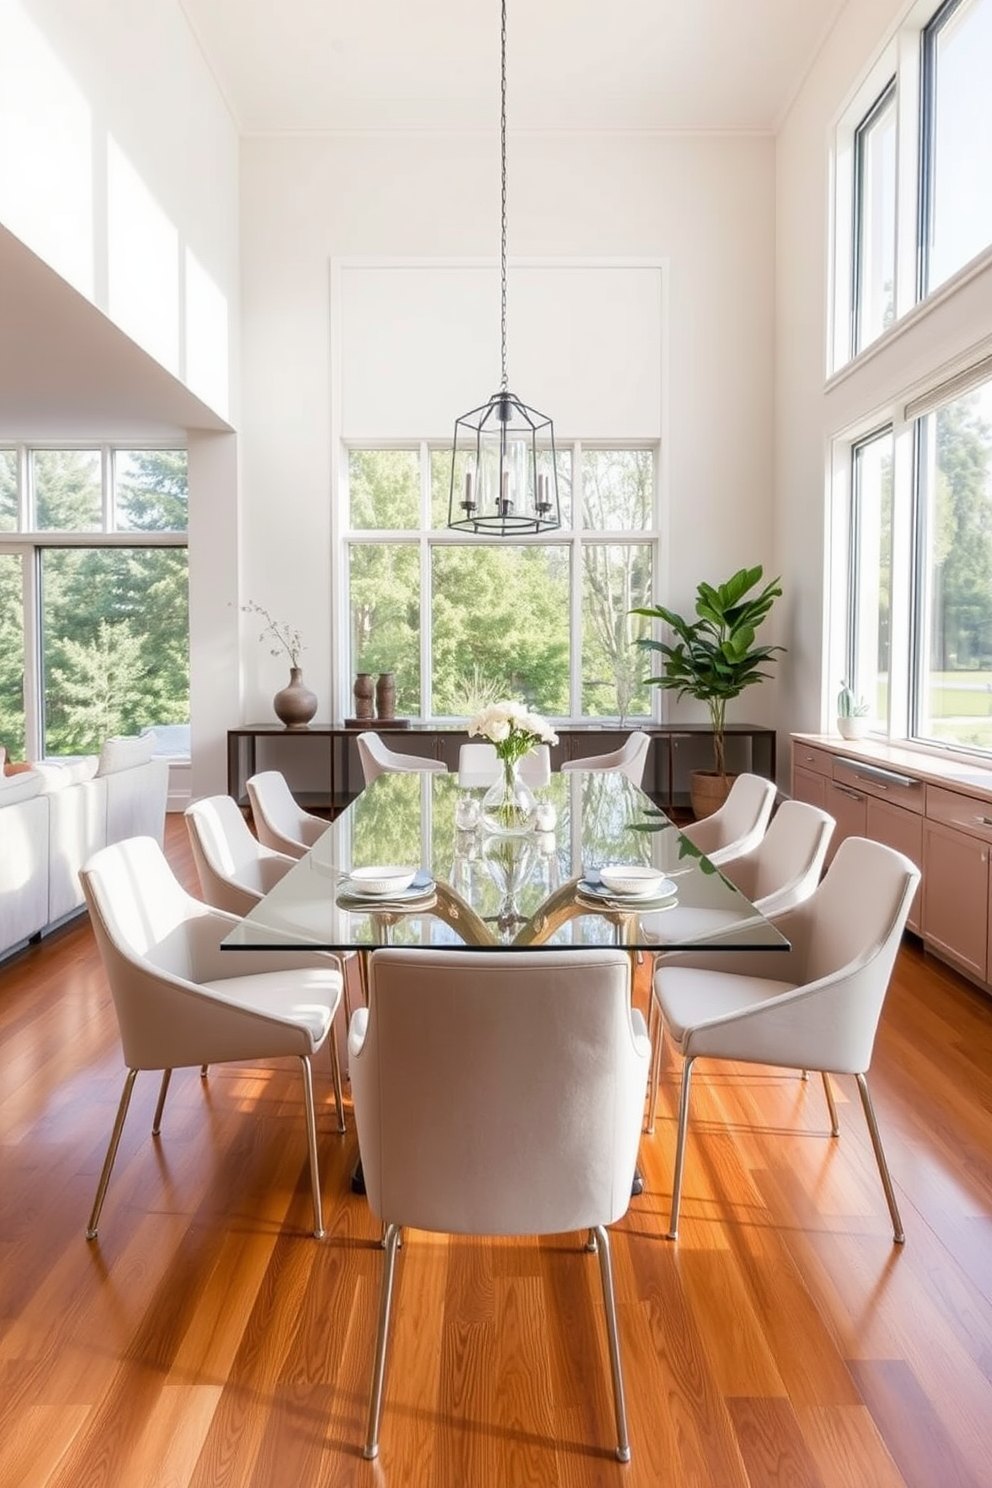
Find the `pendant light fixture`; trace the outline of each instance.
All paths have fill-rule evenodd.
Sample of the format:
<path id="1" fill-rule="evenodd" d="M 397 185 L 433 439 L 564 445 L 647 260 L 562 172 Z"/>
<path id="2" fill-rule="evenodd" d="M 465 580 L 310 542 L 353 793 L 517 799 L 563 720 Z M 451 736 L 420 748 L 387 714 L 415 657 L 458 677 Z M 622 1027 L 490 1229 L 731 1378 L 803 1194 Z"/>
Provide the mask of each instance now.
<path id="1" fill-rule="evenodd" d="M 489 535 L 517 536 L 547 531 L 561 526 L 553 420 L 524 404 L 508 387 L 507 358 L 507 207 L 506 128 L 506 0 L 501 2 L 501 105 L 500 128 L 501 164 L 501 387 L 487 402 L 456 419 L 453 444 L 448 528 Z"/>

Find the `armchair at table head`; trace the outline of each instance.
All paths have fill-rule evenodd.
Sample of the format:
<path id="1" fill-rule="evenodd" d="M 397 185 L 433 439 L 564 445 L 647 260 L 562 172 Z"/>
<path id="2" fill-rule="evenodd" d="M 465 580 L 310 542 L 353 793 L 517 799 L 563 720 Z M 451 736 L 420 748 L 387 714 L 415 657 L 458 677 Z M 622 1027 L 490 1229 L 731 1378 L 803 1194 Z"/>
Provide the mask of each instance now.
<path id="1" fill-rule="evenodd" d="M 867 1084 L 877 1028 L 905 922 L 921 874 L 914 864 L 895 850 L 864 838 L 845 838 L 819 886 L 803 903 L 775 917 L 774 922 L 790 943 L 790 951 L 696 952 L 673 953 L 658 960 L 653 987 L 664 1029 L 684 1058 L 669 1238 L 677 1234 L 689 1106 L 690 1079 L 695 1058 L 702 1057 L 821 1071 L 834 1135 L 840 1130 L 827 1073 L 855 1075 L 891 1217 L 895 1242 L 902 1242 L 904 1234 Z"/>
<path id="2" fill-rule="evenodd" d="M 471 741 L 460 746 L 459 755 L 458 782 L 460 787 L 468 789 L 491 786 L 498 777 L 501 767 L 494 744 L 484 741 Z M 541 789 L 551 782 L 551 762 L 550 749 L 547 744 L 539 744 L 519 759 L 519 775 L 531 789 Z"/>
<path id="3" fill-rule="evenodd" d="M 127 1074 L 86 1235 L 94 1238 L 137 1073 L 141 1070 L 161 1070 L 163 1077 L 152 1129 L 158 1135 L 171 1073 L 176 1068 L 295 1055 L 302 1066 L 315 1234 L 323 1234 L 311 1066 L 311 1058 L 330 1041 L 339 1131 L 344 1132 L 343 1101 L 331 1025 L 342 998 L 342 976 L 329 958 L 316 952 L 270 951 L 261 960 L 255 952 L 221 950 L 221 942 L 239 922 L 236 917 L 206 906 L 182 889 L 156 841 L 140 836 L 97 851 L 79 873 L 117 1017 Z"/>
<path id="4" fill-rule="evenodd" d="M 248 827 L 240 809 L 230 796 L 219 795 L 200 799 L 186 808 L 184 815 L 203 900 L 211 906 L 239 916 L 247 915 L 261 899 L 293 866 L 298 858 L 262 845 Z"/>
<path id="5" fill-rule="evenodd" d="M 630 1004 L 630 964 L 620 949 L 506 953 L 378 949 L 371 958 L 369 1005 L 353 1014 L 349 1038 L 351 1079 L 364 1176 L 371 1209 L 386 1222 L 386 1252 L 365 1456 L 376 1455 L 395 1251 L 402 1225 L 448 1234 L 527 1235 L 593 1229 L 597 1237 L 610 1343 L 619 1456 L 629 1458 L 606 1226 L 624 1215 L 629 1204 L 642 1118 L 649 1049 L 642 1017 Z"/>
<path id="6" fill-rule="evenodd" d="M 282 772 L 271 770 L 258 773 L 249 778 L 246 783 L 255 829 L 261 844 L 299 860 L 328 828 L 328 821 L 305 810 L 297 803 Z"/>
<path id="7" fill-rule="evenodd" d="M 562 771 L 589 770 L 616 770 L 621 772 L 637 786 L 641 786 L 650 743 L 650 736 L 641 731 L 633 731 L 620 749 L 608 753 L 567 761 L 562 764 Z"/>
<path id="8" fill-rule="evenodd" d="M 722 806 L 710 815 L 681 828 L 682 833 L 716 865 L 750 851 L 762 838 L 770 820 L 776 796 L 775 782 L 753 774 L 745 773 L 736 777 Z"/>
<path id="9" fill-rule="evenodd" d="M 395 751 L 389 748 L 375 731 L 367 731 L 357 735 L 357 745 L 366 785 L 384 773 L 401 773 L 415 771 L 446 773 L 448 768 L 443 761 Z"/>

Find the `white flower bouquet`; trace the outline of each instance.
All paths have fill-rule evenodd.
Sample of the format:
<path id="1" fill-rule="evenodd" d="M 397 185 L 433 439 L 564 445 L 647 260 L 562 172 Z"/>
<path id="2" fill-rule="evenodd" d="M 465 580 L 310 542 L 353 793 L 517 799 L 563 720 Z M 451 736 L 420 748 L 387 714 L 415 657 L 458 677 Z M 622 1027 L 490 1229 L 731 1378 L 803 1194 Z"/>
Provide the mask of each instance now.
<path id="1" fill-rule="evenodd" d="M 470 737 L 480 737 L 492 743 L 500 760 L 514 763 L 542 743 L 553 745 L 558 744 L 558 736 L 543 717 L 528 710 L 514 701 L 504 700 L 486 707 L 469 722 L 467 732 Z"/>

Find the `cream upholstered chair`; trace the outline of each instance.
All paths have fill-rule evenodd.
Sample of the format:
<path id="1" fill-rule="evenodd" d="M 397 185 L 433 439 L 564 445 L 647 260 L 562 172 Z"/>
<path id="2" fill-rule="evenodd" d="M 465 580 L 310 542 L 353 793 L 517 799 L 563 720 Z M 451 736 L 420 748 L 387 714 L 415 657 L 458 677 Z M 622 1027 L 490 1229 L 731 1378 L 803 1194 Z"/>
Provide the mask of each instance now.
<path id="1" fill-rule="evenodd" d="M 567 761 L 562 764 L 563 772 L 582 770 L 619 770 L 636 785 L 641 787 L 648 751 L 651 743 L 650 736 L 640 731 L 633 731 L 620 749 L 611 752 Z"/>
<path id="2" fill-rule="evenodd" d="M 834 1137 L 840 1132 L 828 1073 L 855 1075 L 897 1243 L 905 1237 L 867 1083 L 877 1027 L 905 922 L 921 873 L 905 856 L 882 844 L 854 837 L 843 840 L 825 877 L 809 899 L 775 918 L 776 925 L 791 943 L 790 951 L 709 953 L 687 952 L 664 957 L 657 965 L 653 986 L 664 1028 L 684 1060 L 683 1064 L 669 1239 L 677 1236 L 693 1065 L 701 1057 L 821 1071 Z"/>
<path id="3" fill-rule="evenodd" d="M 683 835 L 716 865 L 741 856 L 754 848 L 763 836 L 770 820 L 776 796 L 775 782 L 746 772 L 737 776 L 723 805 L 711 815 L 680 828 Z"/>
<path id="4" fill-rule="evenodd" d="M 127 1072 L 86 1235 L 94 1238 L 138 1070 L 163 1071 L 152 1131 L 158 1135 L 172 1069 L 295 1055 L 302 1065 L 315 1235 L 324 1234 L 317 1150 L 311 1064 L 312 1057 L 330 1040 L 339 1132 L 345 1131 L 342 1093 L 330 1030 L 342 996 L 342 976 L 329 959 L 316 953 L 220 950 L 220 942 L 238 922 L 237 918 L 206 906 L 182 889 L 155 840 L 139 836 L 97 851 L 79 874 L 115 1007 Z"/>
<path id="5" fill-rule="evenodd" d="M 357 745 L 366 785 L 384 773 L 400 773 L 414 771 L 424 771 L 438 773 L 447 773 L 447 766 L 443 761 L 395 751 L 389 748 L 375 731 L 367 731 L 357 735 Z"/>
<path id="6" fill-rule="evenodd" d="M 820 882 L 829 845 L 836 823 L 832 816 L 809 803 L 790 800 L 781 804 L 762 840 L 749 852 L 721 863 L 720 872 L 742 892 L 760 914 L 772 918 L 808 899 Z M 695 932 L 691 920 L 704 927 L 707 910 L 684 910 L 678 905 L 664 914 L 642 916 L 642 931 L 649 940 L 654 932 L 670 941 L 679 938 L 690 939 Z M 649 1099 L 648 1133 L 654 1132 L 661 1046 L 658 1028 L 658 1003 L 652 998 L 649 1023 L 654 1049 Z M 745 960 L 739 969 L 747 969 Z"/>
<path id="7" fill-rule="evenodd" d="M 396 1251 L 402 1225 L 445 1234 L 523 1235 L 592 1230 L 599 1255 L 612 1369 L 618 1458 L 629 1457 L 607 1226 L 627 1212 L 634 1176 L 650 1048 L 640 1013 L 631 1008 L 629 957 L 620 949 L 504 953 L 390 948 L 372 953 L 369 1006 L 355 1011 L 349 1034 L 351 1082 L 365 1183 L 372 1211 L 386 1223 L 384 1268 L 365 1451 L 367 1459 L 376 1456 Z"/>
<path id="8" fill-rule="evenodd" d="M 486 741 L 471 741 L 460 746 L 459 755 L 458 782 L 460 787 L 468 789 L 491 786 L 499 774 L 500 764 L 494 745 Z M 551 773 L 551 759 L 549 745 L 540 744 L 519 759 L 519 775 L 531 789 L 542 789 L 550 783 Z"/>
<path id="9" fill-rule="evenodd" d="M 265 846 L 250 831 L 236 802 L 228 795 L 219 795 L 192 802 L 184 814 L 203 900 L 212 907 L 241 916 L 247 914 L 294 865 L 298 858 Z"/>
<path id="10" fill-rule="evenodd" d="M 302 858 L 328 828 L 328 821 L 304 810 L 297 802 L 282 772 L 272 770 L 257 773 L 246 781 L 253 822 L 260 842 L 265 846 L 297 859 Z"/>

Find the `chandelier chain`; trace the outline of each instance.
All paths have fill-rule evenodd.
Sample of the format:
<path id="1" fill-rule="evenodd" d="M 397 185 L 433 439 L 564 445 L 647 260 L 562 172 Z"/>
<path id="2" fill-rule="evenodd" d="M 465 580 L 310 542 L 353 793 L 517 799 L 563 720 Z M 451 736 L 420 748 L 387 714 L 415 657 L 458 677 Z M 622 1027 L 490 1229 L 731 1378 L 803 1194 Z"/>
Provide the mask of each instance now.
<path id="1" fill-rule="evenodd" d="M 508 387 L 507 360 L 507 214 L 506 79 L 506 0 L 502 0 L 501 23 L 501 113 L 500 136 L 501 162 L 501 375 L 501 390 L 505 392 Z"/>

